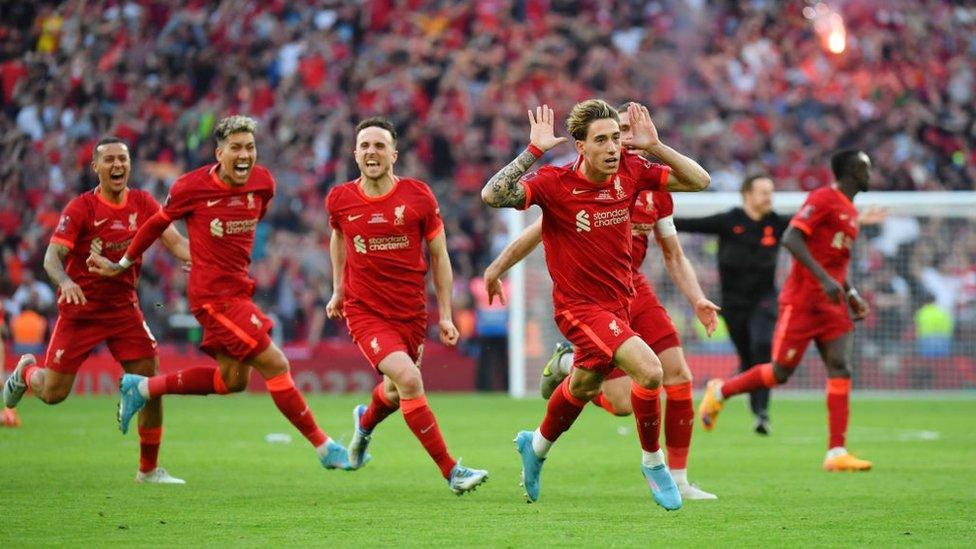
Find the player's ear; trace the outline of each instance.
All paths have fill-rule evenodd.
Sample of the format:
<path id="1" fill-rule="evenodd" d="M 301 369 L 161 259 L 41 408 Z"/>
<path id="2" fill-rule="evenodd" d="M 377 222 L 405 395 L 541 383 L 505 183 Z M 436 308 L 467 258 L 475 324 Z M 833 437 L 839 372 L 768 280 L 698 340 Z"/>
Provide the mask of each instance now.
<path id="1" fill-rule="evenodd" d="M 398 150 L 394 149 L 391 156 L 391 164 L 395 164 L 398 158 Z"/>
<path id="2" fill-rule="evenodd" d="M 584 147 L 585 141 L 576 140 L 574 141 L 576 148 L 576 149 L 579 154 L 583 154 L 584 150 Z"/>

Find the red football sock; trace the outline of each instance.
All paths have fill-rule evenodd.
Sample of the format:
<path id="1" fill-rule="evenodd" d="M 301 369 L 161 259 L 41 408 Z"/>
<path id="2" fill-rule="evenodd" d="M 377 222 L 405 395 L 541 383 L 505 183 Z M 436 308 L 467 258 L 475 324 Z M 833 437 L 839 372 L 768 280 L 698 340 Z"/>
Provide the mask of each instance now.
<path id="1" fill-rule="evenodd" d="M 602 391 L 590 402 L 604 409 L 608 412 L 613 415 L 618 415 L 614 408 L 612 404 L 606 397 Z"/>
<path id="2" fill-rule="evenodd" d="M 692 398 L 692 383 L 689 381 L 684 383 L 664 386 L 667 397 L 665 409 L 665 436 L 668 466 L 672 469 L 685 469 L 687 465 L 687 460 L 695 417 Z"/>
<path id="3" fill-rule="evenodd" d="M 227 394 L 228 390 L 221 376 L 218 368 L 208 367 L 194 367 L 181 370 L 174 373 L 154 376 L 148 379 L 148 391 L 151 398 L 166 394 L 193 394 L 197 395 L 220 394 Z"/>
<path id="4" fill-rule="evenodd" d="M 157 427 L 147 428 L 139 427 L 138 429 L 140 444 L 140 459 L 139 472 L 146 473 L 152 471 L 157 467 L 158 457 L 162 434 L 162 426 Z"/>
<path id="5" fill-rule="evenodd" d="M 757 389 L 775 387 L 777 384 L 771 363 L 763 363 L 755 366 L 744 372 L 737 375 L 723 383 L 721 392 L 724 399 L 739 394 L 752 392 Z"/>
<path id="6" fill-rule="evenodd" d="M 28 388 L 36 393 L 39 391 L 34 390 L 31 386 L 30 381 L 33 375 L 37 371 L 43 371 L 43 367 L 33 365 L 25 368 L 22 373 L 23 379 Z M 1 364 L 0 368 L 2 368 Z"/>
<path id="7" fill-rule="evenodd" d="M 655 452 L 660 449 L 659 440 L 661 425 L 660 388 L 648 389 L 632 383 L 631 398 L 639 437 L 642 449 L 647 452 Z"/>
<path id="8" fill-rule="evenodd" d="M 573 396 L 569 390 L 569 377 L 553 392 L 548 401 L 547 412 L 539 428 L 541 435 L 550 442 L 555 442 L 562 433 L 568 430 L 584 408 L 586 402 Z"/>
<path id="9" fill-rule="evenodd" d="M 449 478 L 456 461 L 450 456 L 435 417 L 428 404 L 426 396 L 422 395 L 416 398 L 408 399 L 401 399 L 401 404 L 404 420 L 439 468 L 444 478 Z"/>
<path id="10" fill-rule="evenodd" d="M 828 378 L 826 387 L 829 433 L 828 449 L 838 447 L 845 447 L 846 433 L 849 416 L 849 401 L 851 381 L 849 378 Z"/>
<path id="11" fill-rule="evenodd" d="M 360 427 L 364 430 L 368 432 L 372 431 L 375 427 L 387 417 L 399 409 L 399 404 L 391 402 L 385 393 L 383 381 L 380 381 L 373 389 L 370 403 L 360 420 Z"/>
<path id="12" fill-rule="evenodd" d="M 325 443 L 328 438 L 316 423 L 313 415 L 301 393 L 297 389 L 289 372 L 285 372 L 277 376 L 266 380 L 267 387 L 275 404 L 281 412 L 302 434 L 316 448 Z"/>

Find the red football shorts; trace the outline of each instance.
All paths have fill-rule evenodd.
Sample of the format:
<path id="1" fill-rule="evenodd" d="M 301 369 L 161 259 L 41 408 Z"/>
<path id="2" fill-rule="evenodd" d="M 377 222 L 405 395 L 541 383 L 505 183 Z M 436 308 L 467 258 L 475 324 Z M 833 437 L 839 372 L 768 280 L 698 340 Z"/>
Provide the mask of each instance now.
<path id="1" fill-rule="evenodd" d="M 566 308 L 555 315 L 555 321 L 560 331 L 574 345 L 574 367 L 598 372 L 606 376 L 614 369 L 612 358 L 617 348 L 628 339 L 637 335 L 631 327 L 627 309 L 612 311 L 596 306 Z"/>
<path id="2" fill-rule="evenodd" d="M 396 320 L 382 317 L 366 312 L 357 311 L 353 312 L 346 308 L 347 325 L 352 338 L 371 365 L 377 369 L 381 361 L 393 352 L 400 351 L 405 352 L 417 366 L 421 364 L 427 329 L 427 318 L 423 317 L 407 320 Z"/>
<path id="3" fill-rule="evenodd" d="M 635 284 L 636 294 L 630 308 L 631 316 L 631 327 L 651 348 L 657 356 L 667 349 L 681 346 L 679 335 L 668 313 L 645 280 L 638 281 L 635 276 Z M 607 376 L 607 380 L 625 376 L 624 372 L 618 368 L 614 368 Z"/>
<path id="4" fill-rule="evenodd" d="M 156 341 L 137 306 L 133 305 L 130 311 L 119 317 L 108 319 L 71 319 L 59 317 L 52 332 L 45 359 L 45 367 L 64 374 L 75 375 L 96 346 L 105 342 L 114 359 L 120 362 L 156 357 Z"/>
<path id="5" fill-rule="evenodd" d="M 211 356 L 222 354 L 243 362 L 261 353 L 272 343 L 268 335 L 274 323 L 249 299 L 235 299 L 223 302 L 206 304 L 193 310 L 194 315 L 203 328 L 203 339 L 199 348 Z"/>
<path id="6" fill-rule="evenodd" d="M 822 342 L 834 340 L 852 331 L 854 327 L 845 303 L 838 304 L 818 302 L 811 305 L 780 304 L 778 320 L 774 331 L 772 351 L 772 360 L 781 366 L 792 368 L 799 364 L 811 340 Z"/>

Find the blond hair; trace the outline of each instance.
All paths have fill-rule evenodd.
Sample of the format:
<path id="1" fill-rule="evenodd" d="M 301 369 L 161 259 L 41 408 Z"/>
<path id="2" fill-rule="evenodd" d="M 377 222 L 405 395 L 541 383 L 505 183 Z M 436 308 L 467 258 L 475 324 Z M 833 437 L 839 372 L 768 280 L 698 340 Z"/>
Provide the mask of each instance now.
<path id="1" fill-rule="evenodd" d="M 579 141 L 585 141 L 588 131 L 589 125 L 596 120 L 611 118 L 619 123 L 619 113 L 607 102 L 601 99 L 591 99 L 576 104 L 572 109 L 566 121 L 566 128 L 573 138 Z"/>
<path id="2" fill-rule="evenodd" d="M 229 136 L 236 133 L 249 133 L 254 134 L 257 127 L 257 121 L 252 118 L 241 115 L 233 115 L 221 119 L 216 125 L 214 131 L 214 136 L 217 142 L 218 146 L 222 146 Z"/>

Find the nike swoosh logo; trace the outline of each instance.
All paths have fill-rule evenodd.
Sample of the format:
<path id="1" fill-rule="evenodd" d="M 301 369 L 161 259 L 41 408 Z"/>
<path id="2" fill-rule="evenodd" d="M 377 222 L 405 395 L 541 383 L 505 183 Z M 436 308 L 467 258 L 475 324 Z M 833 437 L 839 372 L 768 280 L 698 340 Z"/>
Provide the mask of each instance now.
<path id="1" fill-rule="evenodd" d="M 363 216 L 365 214 L 360 214 L 358 215 L 348 215 L 347 218 L 348 221 L 351 222 Z"/>
<path id="2" fill-rule="evenodd" d="M 575 188 L 573 189 L 572 190 L 572 194 L 576 195 L 581 194 L 587 192 L 587 190 L 579 190 Z"/>
<path id="3" fill-rule="evenodd" d="M 422 434 L 426 434 L 428 431 L 434 427 L 434 424 L 431 424 L 431 425 L 423 429 L 421 429 L 420 433 Z"/>
<path id="4" fill-rule="evenodd" d="M 214 200 L 208 200 L 207 202 L 207 206 L 210 207 L 220 202 L 221 200 L 222 199 L 218 199 Z"/>
<path id="5" fill-rule="evenodd" d="M 107 218 L 105 219 L 98 220 L 93 222 L 93 225 L 96 227 L 100 226 L 105 223 L 108 219 Z"/>

